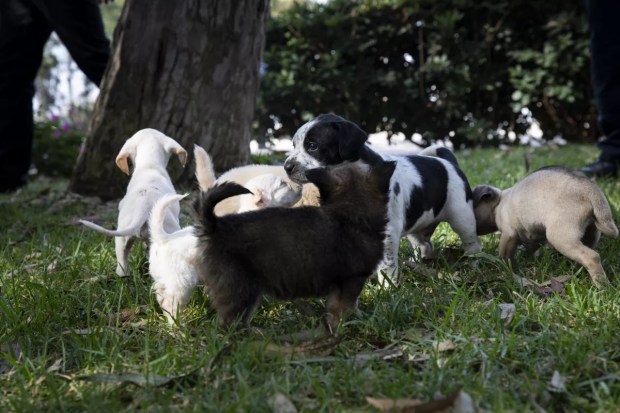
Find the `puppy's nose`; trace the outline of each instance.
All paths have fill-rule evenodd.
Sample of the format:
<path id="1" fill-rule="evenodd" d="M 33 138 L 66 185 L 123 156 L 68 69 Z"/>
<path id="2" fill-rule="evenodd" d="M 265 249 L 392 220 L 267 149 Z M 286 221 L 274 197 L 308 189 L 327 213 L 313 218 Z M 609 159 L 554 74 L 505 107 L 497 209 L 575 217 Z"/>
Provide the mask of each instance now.
<path id="1" fill-rule="evenodd" d="M 294 162 L 289 159 L 287 159 L 284 164 L 284 168 L 287 174 L 289 174 L 293 171 L 294 167 L 295 167 Z"/>

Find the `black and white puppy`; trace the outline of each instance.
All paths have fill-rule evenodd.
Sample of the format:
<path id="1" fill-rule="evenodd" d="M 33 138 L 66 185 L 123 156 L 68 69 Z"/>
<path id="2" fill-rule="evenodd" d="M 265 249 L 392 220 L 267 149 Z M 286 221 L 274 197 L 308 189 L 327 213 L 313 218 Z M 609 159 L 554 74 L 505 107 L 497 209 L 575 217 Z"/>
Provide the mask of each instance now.
<path id="1" fill-rule="evenodd" d="M 480 252 L 481 246 L 476 231 L 476 223 L 473 210 L 472 192 L 466 177 L 459 167 L 455 156 L 448 148 L 434 146 L 426 149 L 418 155 L 394 156 L 375 152 L 365 143 L 368 135 L 354 123 L 334 114 L 323 114 L 302 125 L 293 138 L 294 149 L 285 161 L 284 168 L 292 180 L 299 183 L 308 182 L 304 172 L 310 169 L 360 161 L 372 165 L 384 161 L 396 161 L 396 167 L 390 182 L 388 213 L 384 257 L 378 269 L 381 283 L 386 275 L 395 283 L 399 282 L 398 261 L 398 249 L 401 236 L 406 235 L 413 246 L 419 248 L 423 257 L 433 257 L 433 247 L 430 239 L 439 222 L 446 221 L 461 238 L 463 250 L 468 253 Z"/>
<path id="2" fill-rule="evenodd" d="M 320 192 L 321 206 L 304 206 L 296 208 L 275 207 L 218 217 L 214 213 L 215 205 L 224 199 L 249 192 L 246 188 L 231 182 L 222 183 L 200 194 L 194 202 L 195 229 L 203 259 L 201 275 L 209 293 L 210 302 L 217 312 L 220 324 L 227 327 L 238 318 L 247 324 L 263 293 L 282 300 L 309 297 L 326 297 L 327 323 L 332 333 L 337 328 L 344 312 L 354 307 L 365 282 L 371 275 L 383 256 L 383 242 L 386 223 L 389 182 L 395 166 L 394 162 L 377 162 L 372 166 L 361 164 L 342 165 L 328 170 L 324 168 L 312 169 L 305 172 L 306 179 L 316 185 Z"/>

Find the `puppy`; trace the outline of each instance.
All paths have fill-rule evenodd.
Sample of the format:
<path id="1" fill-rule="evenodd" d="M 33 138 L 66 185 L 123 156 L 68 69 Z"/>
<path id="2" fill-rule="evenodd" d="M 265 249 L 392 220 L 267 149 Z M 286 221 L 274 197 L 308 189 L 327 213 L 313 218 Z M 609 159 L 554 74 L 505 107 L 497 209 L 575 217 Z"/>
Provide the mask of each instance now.
<path id="1" fill-rule="evenodd" d="M 172 154 L 176 154 L 184 167 L 187 159 L 187 152 L 173 139 L 154 129 L 142 129 L 126 141 L 116 158 L 116 164 L 125 174 L 129 175 L 128 158 L 133 163 L 134 170 L 128 185 L 126 194 L 119 204 L 119 210 L 117 230 L 110 230 L 88 221 L 80 220 L 82 224 L 110 236 L 115 236 L 115 249 L 117 260 L 116 274 L 120 276 L 127 276 L 128 262 L 128 255 L 132 245 L 136 238 L 148 239 L 146 223 L 154 203 L 165 194 L 174 194 L 175 190 L 166 168 L 169 159 Z M 169 232 L 180 229 L 178 220 L 179 208 L 177 203 L 168 209 L 163 223 L 165 230 Z"/>
<path id="2" fill-rule="evenodd" d="M 244 186 L 253 193 L 251 194 L 245 194 L 240 196 L 238 212 L 245 212 L 267 207 L 291 207 L 301 199 L 301 185 L 295 185 L 296 188 L 291 187 L 291 182 L 273 174 L 263 174 L 250 179 Z"/>
<path id="3" fill-rule="evenodd" d="M 394 156 L 377 153 L 364 143 L 369 136 L 355 124 L 337 115 L 325 114 L 317 117 L 302 126 L 293 137 L 294 149 L 285 161 L 284 168 L 292 180 L 302 184 L 308 181 L 304 173 L 309 169 L 359 161 L 372 165 L 388 160 L 396 162 L 396 167 L 390 183 L 388 214 L 385 243 L 385 253 L 379 268 L 380 283 L 385 273 L 394 284 L 399 282 L 398 261 L 398 250 L 401 236 L 406 235 L 413 246 L 419 248 L 423 257 L 433 257 L 432 235 L 439 222 L 446 221 L 461 238 L 463 250 L 468 253 L 478 253 L 481 247 L 476 231 L 471 188 L 454 155 L 449 149 L 435 146 L 425 149 L 420 155 Z"/>
<path id="4" fill-rule="evenodd" d="M 235 183 L 221 183 L 194 200 L 196 231 L 203 253 L 203 271 L 211 302 L 217 312 L 220 325 L 229 326 L 238 318 L 247 324 L 263 293 L 281 299 L 327 296 L 327 324 L 332 332 L 336 331 L 344 312 L 354 306 L 366 280 L 370 276 L 383 255 L 383 243 L 386 221 L 389 181 L 396 165 L 392 162 L 378 162 L 371 167 L 367 165 L 343 165 L 330 170 L 319 168 L 306 171 L 307 180 L 318 186 L 322 203 L 320 207 L 306 206 L 295 208 L 267 208 L 255 211 L 218 217 L 214 214 L 215 205 L 228 197 L 249 193 L 247 189 Z"/>
<path id="5" fill-rule="evenodd" d="M 149 271 L 154 282 L 154 288 L 158 302 L 167 318 L 169 324 L 174 324 L 175 318 L 180 321 L 181 311 L 189 301 L 192 292 L 200 278 L 198 272 L 202 267 L 200 263 L 200 252 L 198 246 L 198 240 L 194 233 L 194 227 L 189 226 L 171 233 L 166 232 L 164 225 L 169 207 L 177 207 L 180 201 L 185 195 L 167 194 L 158 200 L 153 208 L 148 222 L 151 242 L 149 252 Z"/>
<path id="6" fill-rule="evenodd" d="M 211 159 L 204 149 L 196 145 L 194 151 L 196 163 L 196 177 L 200 190 L 206 191 L 217 182 L 235 182 L 248 188 L 256 195 L 255 190 L 260 190 L 264 196 L 260 199 L 258 198 L 254 201 L 262 201 L 255 207 L 319 205 L 318 191 L 314 185 L 308 184 L 302 186 L 291 181 L 288 177 L 282 166 L 268 165 L 249 165 L 231 169 L 216 179 Z M 219 203 L 216 207 L 215 212 L 218 216 L 250 210 L 257 209 L 252 207 L 251 194 L 239 197 L 231 197 Z M 263 178 L 254 182 L 250 181 L 262 175 L 272 175 L 270 179 Z"/>
<path id="7" fill-rule="evenodd" d="M 593 250 L 599 242 L 601 233 L 614 238 L 618 236 L 618 229 L 614 223 L 609 204 L 597 185 L 583 174 L 563 167 L 546 167 L 532 173 L 512 187 L 502 191 L 492 186 L 484 185 L 475 187 L 473 192 L 478 235 L 483 235 L 499 230 L 501 234 L 498 254 L 506 261 L 512 261 L 518 244 L 523 243 L 531 249 L 537 248 L 542 242 L 546 241 L 559 252 L 585 267 L 595 285 L 600 286 L 608 283 L 599 255 Z"/>

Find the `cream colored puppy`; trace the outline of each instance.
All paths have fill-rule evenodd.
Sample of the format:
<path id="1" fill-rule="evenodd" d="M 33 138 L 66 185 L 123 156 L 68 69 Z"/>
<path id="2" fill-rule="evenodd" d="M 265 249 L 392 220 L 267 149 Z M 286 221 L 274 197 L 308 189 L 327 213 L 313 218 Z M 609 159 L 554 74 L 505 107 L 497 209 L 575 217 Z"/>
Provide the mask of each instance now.
<path id="1" fill-rule="evenodd" d="M 175 140 L 154 129 L 142 129 L 126 141 L 116 158 L 116 164 L 125 174 L 130 175 L 128 160 L 132 162 L 134 169 L 124 197 L 119 204 L 119 209 L 117 230 L 110 230 L 88 221 L 80 220 L 82 224 L 110 236 L 115 236 L 115 250 L 118 264 L 116 270 L 117 275 L 122 276 L 127 275 L 128 263 L 128 255 L 132 245 L 136 238 L 148 239 L 146 223 L 153 206 L 157 200 L 166 194 L 175 194 L 175 190 L 166 168 L 169 159 L 172 154 L 177 155 L 182 165 L 186 166 L 187 152 Z M 179 229 L 179 208 L 178 203 L 168 208 L 163 224 L 166 231 L 175 231 Z"/>
<path id="2" fill-rule="evenodd" d="M 216 215 L 220 216 L 231 213 L 235 213 L 258 209 L 263 207 L 282 206 L 319 205 L 318 189 L 313 184 L 299 185 L 290 180 L 282 166 L 270 165 L 249 165 L 231 169 L 216 179 L 211 159 L 204 149 L 195 144 L 194 152 L 196 167 L 196 177 L 201 191 L 206 191 L 216 183 L 228 181 L 237 183 L 244 186 L 252 191 L 254 195 L 246 195 L 229 198 L 219 203 L 215 209 Z"/>
<path id="3" fill-rule="evenodd" d="M 609 204 L 597 185 L 583 174 L 563 167 L 546 167 L 532 173 L 514 186 L 503 191 L 488 185 L 476 186 L 473 191 L 475 215 L 478 235 L 483 235 L 499 230 L 501 234 L 498 254 L 506 261 L 512 261 L 519 243 L 534 249 L 546 241 L 560 253 L 584 266 L 597 287 L 608 283 L 599 254 L 593 250 L 599 242 L 601 233 L 614 238 L 618 236 L 618 229 L 613 219 Z"/>

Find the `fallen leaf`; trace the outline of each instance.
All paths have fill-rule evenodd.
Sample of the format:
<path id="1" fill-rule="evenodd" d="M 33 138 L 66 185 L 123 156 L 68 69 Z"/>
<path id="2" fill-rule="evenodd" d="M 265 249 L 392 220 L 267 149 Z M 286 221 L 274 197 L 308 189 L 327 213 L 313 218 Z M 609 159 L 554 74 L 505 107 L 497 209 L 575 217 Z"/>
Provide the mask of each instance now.
<path id="1" fill-rule="evenodd" d="M 407 361 L 416 364 L 425 362 L 431 359 L 431 356 L 427 354 L 411 354 L 413 355 L 408 355 Z"/>
<path id="2" fill-rule="evenodd" d="M 48 273 L 53 272 L 57 267 L 57 261 L 54 261 L 49 264 L 48 265 L 46 269 Z"/>
<path id="3" fill-rule="evenodd" d="M 25 260 L 30 260 L 38 258 L 40 258 L 42 254 L 41 252 L 34 252 L 29 254 L 24 257 Z"/>
<path id="4" fill-rule="evenodd" d="M 270 400 L 273 413 L 297 413 L 298 411 L 292 402 L 284 395 L 280 393 L 278 393 Z"/>
<path id="5" fill-rule="evenodd" d="M 437 272 L 433 269 L 423 264 L 412 261 L 406 261 L 404 264 L 414 272 L 425 276 L 431 277 L 435 277 Z"/>
<path id="6" fill-rule="evenodd" d="M 452 351 L 456 349 L 456 347 L 455 343 L 450 340 L 443 340 L 445 341 L 437 342 L 433 342 L 433 349 L 437 352 L 447 352 Z"/>
<path id="7" fill-rule="evenodd" d="M 450 395 L 446 397 L 433 400 L 427 402 L 423 402 L 418 399 L 379 399 L 367 397 L 367 402 L 382 412 L 399 413 L 442 413 L 455 405 L 455 401 L 460 397 L 461 391 L 457 390 Z"/>
<path id="8" fill-rule="evenodd" d="M 573 277 L 570 275 L 559 275 L 561 276 L 553 277 L 549 280 L 540 283 L 539 285 L 542 286 L 551 285 L 553 281 L 554 282 L 558 282 L 563 284 L 570 280 Z"/>
<path id="9" fill-rule="evenodd" d="M 49 373 L 55 372 L 60 370 L 62 365 L 63 359 L 57 359 L 47 370 L 48 374 Z"/>
<path id="10" fill-rule="evenodd" d="M 499 303 L 500 313 L 500 319 L 504 321 L 504 325 L 509 325 L 512 321 L 516 313 L 516 308 L 515 304 L 511 303 L 501 303 L 500 305 Z"/>
<path id="11" fill-rule="evenodd" d="M 562 376 L 557 370 L 555 370 L 550 381 L 548 386 L 548 390 L 551 392 L 559 393 L 566 392 L 566 388 L 565 385 L 567 380 L 566 377 Z"/>

